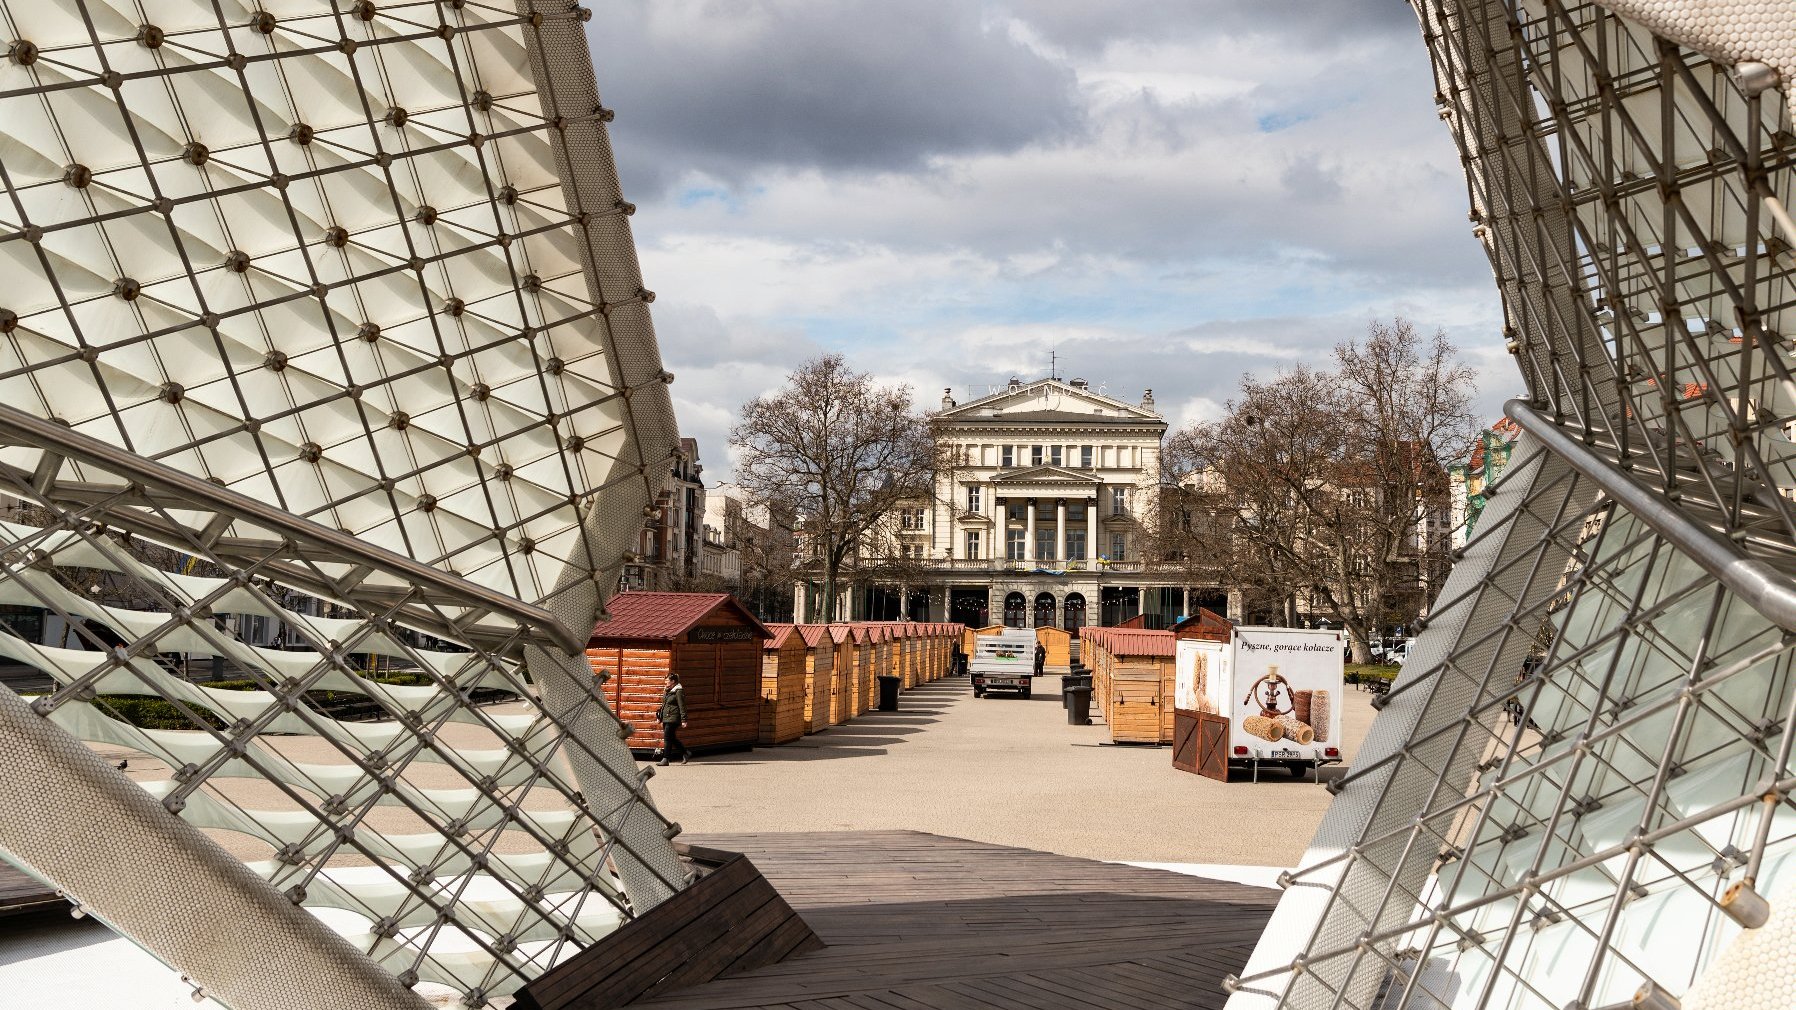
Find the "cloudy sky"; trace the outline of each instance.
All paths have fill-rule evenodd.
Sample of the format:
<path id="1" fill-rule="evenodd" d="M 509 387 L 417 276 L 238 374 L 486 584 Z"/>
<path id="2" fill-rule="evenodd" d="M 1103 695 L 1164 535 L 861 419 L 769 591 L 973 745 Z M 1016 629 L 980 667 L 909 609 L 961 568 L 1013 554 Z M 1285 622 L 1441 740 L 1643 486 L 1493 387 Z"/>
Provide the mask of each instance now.
<path id="1" fill-rule="evenodd" d="M 710 480 L 728 477 L 727 430 L 741 401 L 778 387 L 790 368 L 826 350 L 842 351 L 856 368 L 913 387 L 920 406 L 936 407 L 946 386 L 964 400 L 1010 378 L 1045 374 L 1054 350 L 1062 371 L 1132 401 L 1148 386 L 1173 425 L 1214 416 L 1244 371 L 1267 375 L 1296 360 L 1316 359 L 1374 319 L 1403 314 L 1425 329 L 1444 328 L 1484 374 L 1482 404 L 1491 415 L 1519 383 L 1500 343 L 1500 314 L 1486 263 L 1468 229 L 1464 186 L 1450 138 L 1435 116 L 1425 51 L 1408 6 L 1389 0 L 604 0 L 589 25 L 602 95 L 618 116 L 611 128 L 647 282 L 683 431 L 698 438 Z"/>

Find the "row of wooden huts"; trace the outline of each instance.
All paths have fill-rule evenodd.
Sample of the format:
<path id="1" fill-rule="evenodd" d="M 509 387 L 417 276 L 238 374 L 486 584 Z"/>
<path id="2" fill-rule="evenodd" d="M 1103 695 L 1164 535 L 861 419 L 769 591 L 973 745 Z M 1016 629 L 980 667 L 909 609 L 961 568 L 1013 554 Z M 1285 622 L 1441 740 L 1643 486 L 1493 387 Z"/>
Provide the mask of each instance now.
<path id="1" fill-rule="evenodd" d="M 1081 634 L 1081 660 L 1093 677 L 1093 712 L 1101 714 L 1114 742 L 1171 744 L 1174 740 L 1175 657 L 1177 640 L 1189 637 L 1227 641 L 1232 624 L 1224 618 L 1206 609 L 1165 631 L 1137 627 L 1083 628 Z"/>
<path id="2" fill-rule="evenodd" d="M 786 743 L 830 726 L 844 723 L 878 705 L 878 676 L 897 676 L 906 689 L 948 676 L 963 627 L 958 624 L 910 622 L 855 622 L 805 625 L 763 624 L 729 594 L 634 592 L 615 595 L 607 605 L 609 619 L 598 624 L 586 652 L 604 698 L 631 730 L 630 747 L 639 753 L 652 752 L 663 744 L 658 713 L 667 671 L 679 672 L 688 715 L 681 742 L 696 750 L 717 750 Z"/>

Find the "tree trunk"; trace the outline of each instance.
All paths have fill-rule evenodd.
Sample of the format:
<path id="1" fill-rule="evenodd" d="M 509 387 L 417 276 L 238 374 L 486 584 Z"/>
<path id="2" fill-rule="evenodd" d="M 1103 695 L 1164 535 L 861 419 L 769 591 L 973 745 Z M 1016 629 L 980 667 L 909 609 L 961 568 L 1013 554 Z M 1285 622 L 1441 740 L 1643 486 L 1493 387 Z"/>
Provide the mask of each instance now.
<path id="1" fill-rule="evenodd" d="M 838 574 L 838 567 L 833 562 L 826 565 L 822 607 L 822 623 L 833 623 L 837 620 L 836 613 L 836 585 Z"/>
<path id="2" fill-rule="evenodd" d="M 1356 664 L 1367 664 L 1371 662 L 1368 638 L 1363 628 L 1351 621 L 1344 621 L 1352 653 L 1352 662 Z"/>

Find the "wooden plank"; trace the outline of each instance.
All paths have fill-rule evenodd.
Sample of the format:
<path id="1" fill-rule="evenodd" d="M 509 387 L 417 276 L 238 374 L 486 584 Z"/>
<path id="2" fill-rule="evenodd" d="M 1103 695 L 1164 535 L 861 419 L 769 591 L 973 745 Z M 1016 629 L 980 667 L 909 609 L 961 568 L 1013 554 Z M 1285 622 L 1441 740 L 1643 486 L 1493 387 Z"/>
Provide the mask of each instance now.
<path id="1" fill-rule="evenodd" d="M 45 884 L 4 860 L 0 860 L 0 916 L 9 915 L 52 908 L 66 903 L 65 899 L 51 886 Z"/>
<path id="2" fill-rule="evenodd" d="M 822 945 L 808 927 L 745 856 L 736 855 L 711 873 L 580 954 L 539 977 L 517 993 L 514 1005 L 519 1010 L 612 1010 L 633 1001 L 710 981 L 740 965 L 759 968 Z"/>

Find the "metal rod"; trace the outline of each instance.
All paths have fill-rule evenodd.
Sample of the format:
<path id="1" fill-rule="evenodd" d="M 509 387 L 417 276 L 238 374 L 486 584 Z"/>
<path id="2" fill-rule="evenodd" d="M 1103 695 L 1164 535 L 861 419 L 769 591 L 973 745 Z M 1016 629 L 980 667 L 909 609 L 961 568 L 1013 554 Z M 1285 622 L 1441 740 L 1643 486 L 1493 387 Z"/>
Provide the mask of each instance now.
<path id="1" fill-rule="evenodd" d="M 1604 491 L 1612 499 L 1668 541 L 1768 621 L 1785 631 L 1796 631 L 1796 579 L 1765 562 L 1747 556 L 1713 532 L 1697 524 L 1661 496 L 1646 489 L 1522 400 L 1509 400 L 1504 413 Z"/>
<path id="2" fill-rule="evenodd" d="M 570 655 L 584 650 L 585 638 L 562 626 L 548 611 L 442 571 L 337 530 L 298 517 L 275 506 L 148 459 L 9 405 L 0 404 L 0 439 L 31 445 L 91 464 L 132 481 L 171 492 L 199 506 L 236 515 L 286 537 L 330 548 L 346 563 L 364 563 L 376 569 L 471 605 L 500 613 L 546 635 Z"/>

